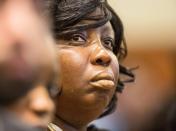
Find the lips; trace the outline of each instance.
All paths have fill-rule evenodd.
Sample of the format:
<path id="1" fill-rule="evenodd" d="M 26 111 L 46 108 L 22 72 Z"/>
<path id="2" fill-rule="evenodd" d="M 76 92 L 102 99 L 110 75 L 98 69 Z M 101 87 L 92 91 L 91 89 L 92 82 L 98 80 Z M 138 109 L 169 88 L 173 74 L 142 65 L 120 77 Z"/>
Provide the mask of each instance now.
<path id="1" fill-rule="evenodd" d="M 115 84 L 113 75 L 109 73 L 100 73 L 98 74 L 91 79 L 90 84 L 90 85 L 99 89 L 110 90 L 114 88 Z"/>

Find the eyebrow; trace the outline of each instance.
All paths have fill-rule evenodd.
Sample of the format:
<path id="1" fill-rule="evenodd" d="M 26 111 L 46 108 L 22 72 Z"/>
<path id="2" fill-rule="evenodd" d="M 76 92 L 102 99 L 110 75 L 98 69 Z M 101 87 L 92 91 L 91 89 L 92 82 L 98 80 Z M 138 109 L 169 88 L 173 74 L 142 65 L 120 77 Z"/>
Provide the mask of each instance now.
<path id="1" fill-rule="evenodd" d="M 106 25 L 102 27 L 101 31 L 105 33 L 106 34 L 107 33 L 111 35 L 111 37 L 112 35 L 114 40 L 115 38 L 115 33 L 112 27 L 110 27 L 107 25 Z"/>
<path id="2" fill-rule="evenodd" d="M 115 33 L 112 27 L 112 25 L 110 23 L 109 24 L 106 23 L 104 25 L 102 25 L 95 28 L 103 28 L 101 29 L 101 32 L 107 32 L 107 34 L 110 34 L 110 36 L 113 36 L 113 39 L 115 39 Z M 79 25 L 79 24 L 89 24 L 89 23 L 91 24 L 92 22 L 96 22 L 91 20 L 81 20 L 79 23 L 77 23 Z M 86 29 L 86 30 L 89 30 L 89 29 Z M 110 26 L 109 26 L 110 25 Z M 110 27 L 111 26 L 111 27 Z M 83 31 L 84 31 L 84 30 Z M 78 31 L 79 32 L 79 31 Z"/>

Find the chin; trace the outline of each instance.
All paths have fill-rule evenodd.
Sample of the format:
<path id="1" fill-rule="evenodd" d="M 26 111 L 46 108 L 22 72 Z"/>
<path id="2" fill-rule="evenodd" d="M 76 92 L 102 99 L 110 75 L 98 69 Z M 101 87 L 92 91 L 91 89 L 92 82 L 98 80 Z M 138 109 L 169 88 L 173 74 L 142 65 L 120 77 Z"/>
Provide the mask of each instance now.
<path id="1" fill-rule="evenodd" d="M 97 109 L 98 108 L 102 108 L 102 110 L 108 105 L 111 99 L 111 97 L 107 95 L 94 93 L 92 93 L 88 95 L 84 98 L 84 102 L 83 103 L 87 105 L 84 107 L 89 108 L 93 108 Z"/>

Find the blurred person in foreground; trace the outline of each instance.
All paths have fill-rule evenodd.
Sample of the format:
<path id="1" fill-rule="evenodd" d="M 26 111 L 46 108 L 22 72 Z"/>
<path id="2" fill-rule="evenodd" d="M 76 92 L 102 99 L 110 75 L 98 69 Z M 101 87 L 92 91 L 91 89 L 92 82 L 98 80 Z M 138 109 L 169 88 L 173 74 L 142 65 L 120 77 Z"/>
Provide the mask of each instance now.
<path id="1" fill-rule="evenodd" d="M 52 96 L 53 96 L 58 92 L 58 88 L 54 88 L 55 82 L 56 73 L 55 52 L 53 46 L 54 42 L 51 33 L 49 29 L 49 23 L 47 18 L 43 17 L 43 9 L 49 4 L 48 1 L 32 0 L 1 0 L 0 3 L 0 131 L 33 131 L 44 130 L 47 124 L 51 121 L 53 114 L 55 108 L 52 100 Z"/>

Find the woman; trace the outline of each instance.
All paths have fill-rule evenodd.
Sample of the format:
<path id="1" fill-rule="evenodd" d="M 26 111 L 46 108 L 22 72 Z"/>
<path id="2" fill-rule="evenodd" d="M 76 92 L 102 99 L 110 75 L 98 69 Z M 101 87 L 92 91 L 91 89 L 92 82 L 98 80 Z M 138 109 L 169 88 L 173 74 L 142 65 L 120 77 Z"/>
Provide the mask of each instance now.
<path id="1" fill-rule="evenodd" d="M 123 27 L 119 18 L 108 4 L 107 1 L 97 0 L 57 0 L 55 6 L 52 10 L 53 16 L 55 37 L 57 41 L 58 55 L 58 60 L 60 71 L 58 85 L 61 89 L 61 93 L 55 98 L 56 110 L 56 117 L 52 124 L 48 125 L 50 130 L 57 130 L 72 131 L 76 130 L 81 131 L 87 130 L 87 125 L 97 118 L 110 114 L 116 108 L 116 93 L 117 91 L 121 92 L 123 88 L 123 82 L 119 78 L 119 72 L 128 75 L 133 77 L 132 73 L 122 66 L 119 66 L 119 60 L 123 59 L 126 55 L 126 46 L 123 37 Z M 92 125 L 89 129 L 93 129 Z"/>

